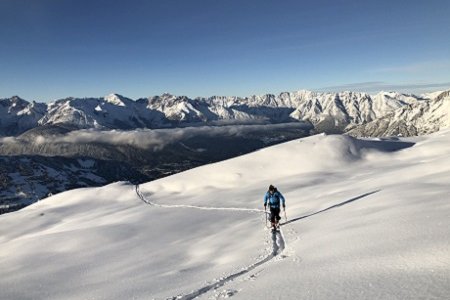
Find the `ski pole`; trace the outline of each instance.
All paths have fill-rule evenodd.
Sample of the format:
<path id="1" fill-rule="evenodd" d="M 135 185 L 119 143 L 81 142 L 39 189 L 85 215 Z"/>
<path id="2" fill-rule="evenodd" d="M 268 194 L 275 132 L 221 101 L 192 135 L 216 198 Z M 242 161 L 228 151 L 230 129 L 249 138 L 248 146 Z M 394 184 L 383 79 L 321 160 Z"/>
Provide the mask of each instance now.
<path id="1" fill-rule="evenodd" d="M 285 207 L 283 208 L 286 221 L 287 222 L 288 221 L 286 213 L 286 211 Z"/>
<path id="2" fill-rule="evenodd" d="M 265 207 L 265 214 L 266 226 L 267 228 L 267 218 L 268 220 L 267 214 L 266 205 Z"/>

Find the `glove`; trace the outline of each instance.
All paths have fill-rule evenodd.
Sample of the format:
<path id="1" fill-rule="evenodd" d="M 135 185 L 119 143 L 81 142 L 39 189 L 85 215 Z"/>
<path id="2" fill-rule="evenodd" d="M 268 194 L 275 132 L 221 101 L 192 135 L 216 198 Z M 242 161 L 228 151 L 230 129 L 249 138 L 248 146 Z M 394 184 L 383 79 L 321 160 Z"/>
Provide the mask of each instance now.
<path id="1" fill-rule="evenodd" d="M 283 209 L 287 208 L 285 207 L 287 206 L 283 205 Z"/>
<path id="2" fill-rule="evenodd" d="M 264 208 L 266 209 L 267 204 L 264 204 Z"/>

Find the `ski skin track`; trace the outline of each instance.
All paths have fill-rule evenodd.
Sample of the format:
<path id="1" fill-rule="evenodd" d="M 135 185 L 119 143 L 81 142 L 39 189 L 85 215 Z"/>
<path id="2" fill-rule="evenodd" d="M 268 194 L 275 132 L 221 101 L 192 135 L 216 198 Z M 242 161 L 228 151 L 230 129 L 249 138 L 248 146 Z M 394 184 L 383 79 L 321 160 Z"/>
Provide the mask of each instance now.
<path id="1" fill-rule="evenodd" d="M 272 232 L 271 237 L 273 244 L 272 252 L 267 255 L 263 258 L 255 263 L 244 268 L 240 271 L 232 274 L 215 282 L 194 291 L 188 294 L 165 298 L 172 300 L 189 300 L 194 299 L 211 290 L 214 290 L 239 277 L 270 261 L 274 258 L 282 253 L 286 247 L 285 239 L 282 231 L 280 227 L 279 231 Z M 206 207 L 187 205 L 166 205 L 154 203 L 147 199 L 145 197 L 140 190 L 139 185 L 135 185 L 135 191 L 140 200 L 149 205 L 164 208 L 186 208 L 206 210 L 217 210 L 240 211 L 247 211 L 269 214 L 266 211 L 258 209 L 234 208 Z"/>
<path id="2" fill-rule="evenodd" d="M 207 207 L 199 206 L 175 204 L 171 205 L 158 204 L 150 201 L 146 199 L 144 195 L 140 192 L 139 185 L 136 185 L 135 187 L 138 197 L 144 202 L 149 205 L 165 208 L 188 208 L 204 210 L 217 210 L 236 211 L 257 212 L 257 213 L 264 212 L 262 213 L 266 212 L 264 210 L 256 209 L 243 208 L 219 207 Z"/>

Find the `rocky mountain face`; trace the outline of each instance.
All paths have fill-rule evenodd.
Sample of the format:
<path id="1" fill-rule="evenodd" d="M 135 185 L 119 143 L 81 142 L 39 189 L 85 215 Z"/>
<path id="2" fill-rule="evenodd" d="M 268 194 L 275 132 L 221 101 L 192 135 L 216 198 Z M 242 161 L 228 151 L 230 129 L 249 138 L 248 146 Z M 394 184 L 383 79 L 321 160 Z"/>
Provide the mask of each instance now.
<path id="1" fill-rule="evenodd" d="M 364 93 L 347 92 L 333 93 L 321 93 L 303 90 L 295 92 L 285 92 L 278 95 L 269 94 L 258 96 L 242 97 L 222 97 L 198 98 L 192 99 L 185 96 L 176 96 L 169 94 L 134 100 L 116 94 L 112 94 L 102 98 L 70 98 L 58 100 L 48 104 L 29 103 L 19 98 L 4 99 L 0 100 L 0 110 L 2 123 L 0 135 L 16 135 L 34 127 L 46 125 L 63 124 L 77 128 L 116 129 L 127 130 L 139 128 L 166 128 L 204 124 L 243 124 L 276 123 L 303 121 L 309 122 L 316 128 L 316 132 L 341 133 L 391 114 L 400 109 L 434 100 L 392 92 L 381 92 L 374 96 Z"/>

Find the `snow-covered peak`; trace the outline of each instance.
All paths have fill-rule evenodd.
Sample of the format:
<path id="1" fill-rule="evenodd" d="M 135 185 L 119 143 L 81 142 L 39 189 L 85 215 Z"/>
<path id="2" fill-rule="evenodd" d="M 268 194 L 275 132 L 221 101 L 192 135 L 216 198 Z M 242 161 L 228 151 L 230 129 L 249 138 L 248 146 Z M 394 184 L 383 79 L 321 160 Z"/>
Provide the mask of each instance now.
<path id="1" fill-rule="evenodd" d="M 23 99 L 18 96 L 14 96 L 10 98 L 8 98 L 0 99 L 0 105 L 3 107 L 8 107 L 8 110 L 11 111 L 16 111 L 20 110 L 24 108 L 30 104 L 29 102 Z"/>
<path id="2" fill-rule="evenodd" d="M 22 102 L 28 103 L 29 102 L 16 95 L 14 96 L 13 96 L 10 98 L 11 102 L 15 103 Z"/>
<path id="3" fill-rule="evenodd" d="M 17 96 L 14 96 L 10 98 L 0 99 L 0 135 L 14 135 L 19 134 L 38 125 L 38 121 L 46 112 L 47 106 L 46 104 L 33 102 L 31 103 Z"/>
<path id="4" fill-rule="evenodd" d="M 162 98 L 167 99 L 171 98 L 175 98 L 178 97 L 170 93 L 166 92 L 162 94 L 161 97 Z"/>
<path id="5" fill-rule="evenodd" d="M 126 106 L 129 101 L 133 101 L 123 96 L 118 94 L 113 93 L 104 97 L 104 99 L 105 101 L 114 105 L 121 106 Z"/>

